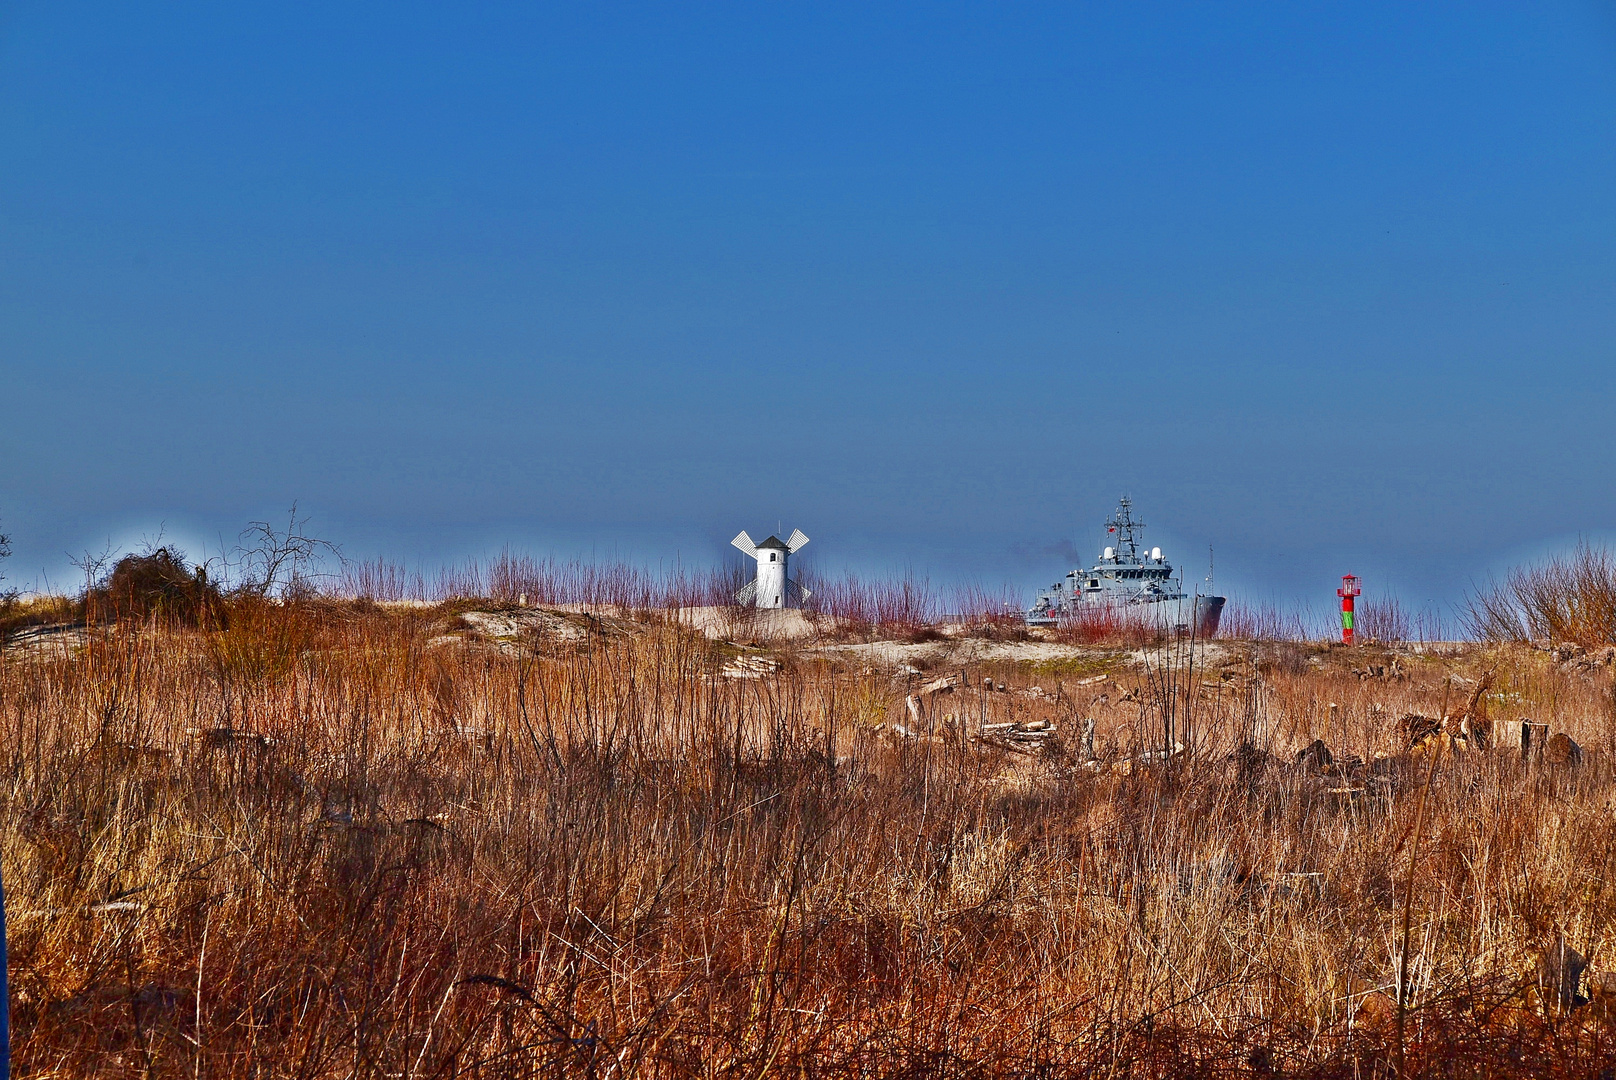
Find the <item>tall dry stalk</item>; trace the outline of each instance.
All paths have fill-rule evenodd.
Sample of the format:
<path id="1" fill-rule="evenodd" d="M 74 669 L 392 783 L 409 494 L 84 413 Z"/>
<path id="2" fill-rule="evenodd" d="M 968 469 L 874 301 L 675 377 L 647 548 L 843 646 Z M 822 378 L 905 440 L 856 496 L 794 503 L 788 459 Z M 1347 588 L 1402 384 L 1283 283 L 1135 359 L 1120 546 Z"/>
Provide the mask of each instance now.
<path id="1" fill-rule="evenodd" d="M 1419 847 L 1423 837 L 1426 805 L 1445 741 L 1440 735 L 1433 744 L 1424 782 L 1420 787 L 1413 830 L 1410 839 L 1408 869 L 1405 877 L 1396 980 L 1396 1023 L 1394 1039 L 1395 1075 L 1405 1077 L 1405 1041 L 1408 995 L 1408 966 L 1414 891 L 1418 865 Z M 1440 717 L 1446 718 L 1449 684 L 1445 680 Z"/>

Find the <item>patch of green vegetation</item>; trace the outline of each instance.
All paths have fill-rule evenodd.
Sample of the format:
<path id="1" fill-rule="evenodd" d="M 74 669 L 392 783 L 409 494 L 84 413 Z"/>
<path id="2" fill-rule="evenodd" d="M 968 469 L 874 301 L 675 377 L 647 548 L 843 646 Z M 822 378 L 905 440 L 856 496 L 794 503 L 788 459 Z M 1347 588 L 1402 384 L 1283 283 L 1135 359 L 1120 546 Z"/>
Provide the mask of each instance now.
<path id="1" fill-rule="evenodd" d="M 1119 651 L 1108 651 L 1080 656 L 1033 662 L 1029 666 L 1030 674 L 1039 677 L 1065 677 L 1078 678 L 1110 673 L 1127 655 Z"/>
<path id="2" fill-rule="evenodd" d="M 755 646 L 739 644 L 729 640 L 715 640 L 709 640 L 708 647 L 709 653 L 721 662 L 726 662 L 745 656 L 767 655 L 767 650 Z"/>

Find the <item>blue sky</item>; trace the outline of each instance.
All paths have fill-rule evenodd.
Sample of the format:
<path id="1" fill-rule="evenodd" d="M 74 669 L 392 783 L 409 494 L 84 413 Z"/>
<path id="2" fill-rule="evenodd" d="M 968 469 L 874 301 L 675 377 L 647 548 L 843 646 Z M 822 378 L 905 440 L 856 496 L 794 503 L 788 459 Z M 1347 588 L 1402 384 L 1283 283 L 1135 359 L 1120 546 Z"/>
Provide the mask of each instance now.
<path id="1" fill-rule="evenodd" d="M 738 529 L 804 528 L 820 571 L 896 569 L 1031 588 L 1059 577 L 1069 547 L 1091 555 L 1116 496 L 1128 491 L 1157 541 L 1200 575 L 1209 545 L 1228 589 L 1329 606 L 1341 572 L 1419 603 L 1455 601 L 1472 579 L 1582 536 L 1616 535 L 1616 8 L 1609 4 L 821 5 L 22 4 L 0 15 L 0 521 L 13 535 L 12 580 L 64 579 L 68 553 L 165 533 L 196 552 L 297 501 L 352 556 L 384 554 L 428 565 L 498 549 L 712 563 Z"/>

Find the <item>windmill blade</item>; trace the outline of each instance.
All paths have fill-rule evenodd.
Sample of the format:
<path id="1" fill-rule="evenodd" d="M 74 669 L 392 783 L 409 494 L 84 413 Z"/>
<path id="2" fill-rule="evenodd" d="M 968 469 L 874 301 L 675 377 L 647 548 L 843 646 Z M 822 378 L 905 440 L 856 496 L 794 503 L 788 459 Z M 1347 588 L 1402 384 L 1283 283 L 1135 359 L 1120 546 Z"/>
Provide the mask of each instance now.
<path id="1" fill-rule="evenodd" d="M 733 546 L 750 556 L 755 558 L 757 554 L 757 549 L 754 543 L 746 531 L 742 530 L 731 542 Z"/>
<path id="2" fill-rule="evenodd" d="M 750 604 L 755 597 L 757 589 L 757 583 L 755 580 L 746 584 L 736 595 L 737 602 L 743 605 Z"/>
<path id="3" fill-rule="evenodd" d="M 787 547 L 788 553 L 794 553 L 809 542 L 810 538 L 803 533 L 798 529 L 794 529 L 787 541 Z"/>
<path id="4" fill-rule="evenodd" d="M 799 581 L 792 579 L 788 579 L 788 588 L 795 591 L 797 602 L 801 603 L 806 600 L 812 595 L 811 590 L 804 586 Z"/>

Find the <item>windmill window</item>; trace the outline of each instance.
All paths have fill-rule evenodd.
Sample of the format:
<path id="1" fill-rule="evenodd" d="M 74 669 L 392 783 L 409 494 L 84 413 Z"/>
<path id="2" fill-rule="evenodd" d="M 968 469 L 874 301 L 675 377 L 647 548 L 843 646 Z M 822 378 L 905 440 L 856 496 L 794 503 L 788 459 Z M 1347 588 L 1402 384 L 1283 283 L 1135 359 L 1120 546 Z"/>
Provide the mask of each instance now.
<path id="1" fill-rule="evenodd" d="M 770 561 L 773 562 L 777 561 L 777 554 L 772 552 L 770 554 Z"/>

